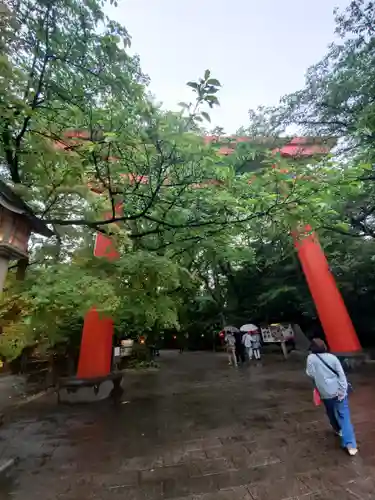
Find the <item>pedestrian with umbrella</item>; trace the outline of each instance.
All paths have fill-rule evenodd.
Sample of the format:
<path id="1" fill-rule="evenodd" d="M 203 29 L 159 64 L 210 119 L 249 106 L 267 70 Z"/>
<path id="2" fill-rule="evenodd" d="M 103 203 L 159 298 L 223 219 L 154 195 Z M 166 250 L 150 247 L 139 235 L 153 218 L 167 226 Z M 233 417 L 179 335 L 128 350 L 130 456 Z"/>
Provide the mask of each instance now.
<path id="1" fill-rule="evenodd" d="M 240 331 L 243 332 L 242 342 L 246 351 L 249 360 L 251 360 L 254 354 L 255 359 L 260 360 L 261 358 L 260 348 L 261 346 L 261 338 L 258 327 L 253 324 L 246 324 L 240 327 Z"/>
<path id="2" fill-rule="evenodd" d="M 228 326 L 224 328 L 224 329 L 226 349 L 227 350 L 229 365 L 233 365 L 237 367 L 236 346 L 235 332 L 236 333 L 240 331 L 235 327 L 232 326 Z"/>
<path id="3" fill-rule="evenodd" d="M 232 333 L 234 337 L 235 341 L 235 352 L 237 363 L 245 363 L 246 359 L 245 354 L 245 349 L 242 340 L 243 333 L 237 328 L 233 327 L 230 328 L 233 328 Z"/>

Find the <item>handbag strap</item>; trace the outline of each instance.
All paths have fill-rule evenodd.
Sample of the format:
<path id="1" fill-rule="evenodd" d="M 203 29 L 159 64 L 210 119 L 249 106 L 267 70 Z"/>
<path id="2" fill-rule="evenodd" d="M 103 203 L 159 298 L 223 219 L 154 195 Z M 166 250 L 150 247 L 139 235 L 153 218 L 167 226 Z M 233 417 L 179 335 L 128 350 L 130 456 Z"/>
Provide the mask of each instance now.
<path id="1" fill-rule="evenodd" d="M 324 360 L 319 354 L 315 353 L 315 354 L 322 363 L 333 373 L 339 378 L 340 378 L 338 372 L 326 362 Z"/>

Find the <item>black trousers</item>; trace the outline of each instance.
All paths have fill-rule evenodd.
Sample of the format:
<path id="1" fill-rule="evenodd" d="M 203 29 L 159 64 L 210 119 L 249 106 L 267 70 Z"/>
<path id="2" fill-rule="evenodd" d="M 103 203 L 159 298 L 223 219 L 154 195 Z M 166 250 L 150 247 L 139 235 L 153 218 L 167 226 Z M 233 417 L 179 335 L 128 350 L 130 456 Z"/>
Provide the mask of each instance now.
<path id="1" fill-rule="evenodd" d="M 245 349 L 243 344 L 239 345 L 236 345 L 236 347 L 235 351 L 236 355 L 237 363 L 245 363 L 246 359 L 245 353 Z"/>

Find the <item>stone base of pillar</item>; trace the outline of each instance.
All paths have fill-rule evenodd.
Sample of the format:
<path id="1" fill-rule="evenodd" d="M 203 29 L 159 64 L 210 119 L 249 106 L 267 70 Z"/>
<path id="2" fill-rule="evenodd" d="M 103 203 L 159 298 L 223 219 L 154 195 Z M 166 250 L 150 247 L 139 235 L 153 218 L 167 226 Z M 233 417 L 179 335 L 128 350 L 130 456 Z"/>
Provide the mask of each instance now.
<path id="1" fill-rule="evenodd" d="M 362 366 L 368 362 L 368 358 L 367 354 L 363 351 L 355 353 L 343 353 L 331 352 L 339 358 L 341 362 L 345 372 L 350 372 L 359 370 Z M 304 350 L 299 350 L 297 349 L 290 352 L 289 357 L 301 360 L 306 360 L 309 353 Z"/>
<path id="2" fill-rule="evenodd" d="M 60 380 L 57 389 L 58 403 L 73 404 L 91 403 L 101 401 L 105 399 L 112 398 L 114 402 L 118 402 L 120 399 L 123 392 L 121 385 L 123 374 L 122 372 L 112 372 L 106 376 L 88 379 L 81 379 L 74 377 Z"/>
<path id="3" fill-rule="evenodd" d="M 365 351 L 360 351 L 355 353 L 345 353 L 331 352 L 338 357 L 346 373 L 354 370 L 354 371 L 358 369 L 365 364 L 367 359 Z"/>

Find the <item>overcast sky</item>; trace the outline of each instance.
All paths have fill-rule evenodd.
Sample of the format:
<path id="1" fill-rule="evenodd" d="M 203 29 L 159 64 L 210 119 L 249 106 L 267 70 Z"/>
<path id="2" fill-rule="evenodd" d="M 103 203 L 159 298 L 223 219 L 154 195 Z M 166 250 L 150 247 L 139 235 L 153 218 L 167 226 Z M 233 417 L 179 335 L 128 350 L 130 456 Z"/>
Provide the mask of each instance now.
<path id="1" fill-rule="evenodd" d="M 346 7 L 350 0 L 238 0 L 119 0 L 119 7 L 109 12 L 127 28 L 132 37 L 132 50 L 140 55 L 142 68 L 151 78 L 151 91 L 167 108 L 176 109 L 177 102 L 190 100 L 190 94 L 186 87 L 186 82 L 202 76 L 206 67 L 211 70 L 212 76 L 219 79 L 223 87 L 219 95 L 221 107 L 211 114 L 213 124 L 223 126 L 227 133 L 232 133 L 239 127 L 248 123 L 247 110 L 252 107 L 275 104 L 282 95 L 298 89 L 303 85 L 305 72 L 308 66 L 319 60 L 325 53 L 327 45 L 334 39 L 333 7 Z"/>

